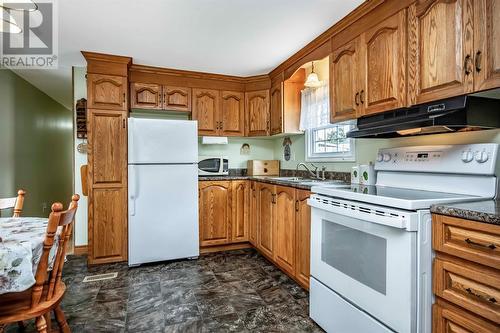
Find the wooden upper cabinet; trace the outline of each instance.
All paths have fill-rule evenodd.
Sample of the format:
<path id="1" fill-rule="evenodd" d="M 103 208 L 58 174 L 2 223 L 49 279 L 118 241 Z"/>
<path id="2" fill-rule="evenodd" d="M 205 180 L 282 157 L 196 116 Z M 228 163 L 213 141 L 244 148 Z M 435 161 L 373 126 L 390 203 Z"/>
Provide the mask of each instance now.
<path id="1" fill-rule="evenodd" d="M 280 186 L 276 186 L 275 205 L 275 226 L 273 231 L 274 241 L 274 259 L 278 265 L 285 271 L 293 275 L 295 274 L 295 206 L 295 189 L 291 187 Z"/>
<path id="2" fill-rule="evenodd" d="M 213 182 L 207 181 L 199 182 L 199 224 L 200 246 L 206 246 L 228 244 L 231 239 L 230 231 L 231 211 L 231 181 L 219 181 Z"/>
<path id="3" fill-rule="evenodd" d="M 163 89 L 163 104 L 162 108 L 166 110 L 181 111 L 191 112 L 191 88 L 184 87 L 164 86 Z"/>
<path id="4" fill-rule="evenodd" d="M 406 8 L 365 32 L 361 36 L 361 49 L 360 47 L 361 61 L 359 67 L 362 85 L 359 92 L 359 102 L 361 105 L 361 114 L 366 115 L 381 112 L 406 106 L 406 96 L 407 92 L 406 85 L 407 23 Z"/>
<path id="5" fill-rule="evenodd" d="M 360 108 L 360 96 L 361 86 L 359 78 L 359 56 L 360 40 L 358 38 L 333 51 L 330 64 L 330 97 L 331 119 L 332 123 L 356 118 L 358 108 Z"/>
<path id="6" fill-rule="evenodd" d="M 89 157 L 90 167 L 89 172 L 91 176 L 92 187 L 119 187 L 126 186 L 127 154 L 127 131 L 126 127 L 127 119 L 127 112 L 118 112 L 114 111 L 89 109 L 88 117 L 89 135 Z"/>
<path id="7" fill-rule="evenodd" d="M 200 89 L 193 89 L 192 119 L 198 121 L 198 133 L 201 135 L 218 135 L 220 126 L 219 118 L 220 98 L 218 90 Z"/>
<path id="8" fill-rule="evenodd" d="M 131 99 L 131 108 L 146 109 L 152 109 L 157 110 L 162 108 L 162 88 L 159 84 L 136 83 L 130 83 Z"/>
<path id="9" fill-rule="evenodd" d="M 244 93 L 232 91 L 221 91 L 221 113 L 219 117 L 221 122 L 220 131 L 220 135 L 225 136 L 245 136 L 245 106 Z"/>
<path id="10" fill-rule="evenodd" d="M 258 248 L 262 253 L 266 255 L 271 259 L 274 257 L 274 251 L 273 226 L 275 210 L 274 206 L 275 196 L 275 186 L 270 184 L 258 183 L 258 224 L 257 228 L 258 234 Z"/>
<path id="11" fill-rule="evenodd" d="M 279 134 L 283 132 L 283 81 L 278 81 L 271 86 L 270 95 L 270 131 L 271 135 Z"/>
<path id="12" fill-rule="evenodd" d="M 311 218 L 311 207 L 306 203 L 310 195 L 310 191 L 304 190 L 297 190 L 296 195 L 295 218 L 296 227 L 295 231 L 296 237 L 295 244 L 296 242 L 296 253 L 295 276 L 301 285 L 307 289 L 309 288 L 310 272 L 310 240 Z"/>
<path id="13" fill-rule="evenodd" d="M 100 74 L 94 74 L 88 73 L 87 78 L 88 108 L 93 108 L 124 111 L 128 109 L 127 98 L 128 100 L 128 86 L 126 77 Z"/>
<path id="14" fill-rule="evenodd" d="M 474 90 L 482 90 L 500 87 L 500 1 L 496 0 L 474 0 L 474 70 L 475 74 L 474 81 Z"/>
<path id="15" fill-rule="evenodd" d="M 467 93 L 473 91 L 473 78 L 474 72 L 473 55 L 473 43 L 472 0 L 440 0 L 436 1 L 422 0 L 409 7 L 409 75 L 409 96 L 410 104 L 416 104 Z"/>
<path id="16" fill-rule="evenodd" d="M 269 97 L 269 90 L 262 90 L 258 91 L 247 92 L 245 97 L 246 101 L 247 127 L 247 136 L 265 136 L 269 135 L 270 131 Z"/>
<path id="17" fill-rule="evenodd" d="M 241 242 L 248 241 L 249 213 L 249 208 L 250 182 L 245 180 L 240 181 L 232 181 L 231 184 L 232 219 L 231 228 L 231 238 L 232 242 Z"/>

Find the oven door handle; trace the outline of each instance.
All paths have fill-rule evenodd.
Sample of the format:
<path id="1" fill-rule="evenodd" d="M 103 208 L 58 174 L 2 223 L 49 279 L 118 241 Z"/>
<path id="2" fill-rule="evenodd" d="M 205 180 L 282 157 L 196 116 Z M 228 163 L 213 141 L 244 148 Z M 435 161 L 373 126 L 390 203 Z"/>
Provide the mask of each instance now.
<path id="1" fill-rule="evenodd" d="M 418 213 L 414 212 L 409 212 L 403 216 L 396 216 L 389 214 L 384 215 L 379 212 L 369 208 L 363 207 L 363 204 L 354 203 L 350 204 L 344 203 L 336 205 L 320 202 L 310 198 L 307 202 L 311 207 L 320 209 L 331 213 L 345 216 L 378 224 L 399 229 L 403 229 L 407 231 L 416 231 L 418 223 Z"/>

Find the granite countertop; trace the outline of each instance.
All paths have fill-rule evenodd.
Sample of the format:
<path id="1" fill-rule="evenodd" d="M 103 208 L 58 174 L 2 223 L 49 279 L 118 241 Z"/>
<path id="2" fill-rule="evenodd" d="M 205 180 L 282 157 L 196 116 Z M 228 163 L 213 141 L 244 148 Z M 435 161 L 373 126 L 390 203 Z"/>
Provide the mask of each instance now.
<path id="1" fill-rule="evenodd" d="M 482 201 L 461 203 L 457 203 L 433 205 L 430 212 L 434 213 L 476 221 L 486 223 L 500 225 L 500 200 L 484 200 Z"/>
<path id="2" fill-rule="evenodd" d="M 199 181 L 217 181 L 240 180 L 253 180 L 271 184 L 275 185 L 279 185 L 292 187 L 300 189 L 310 190 L 313 185 L 307 184 L 302 184 L 295 181 L 279 180 L 275 179 L 271 179 L 271 176 L 232 176 L 230 175 L 228 176 L 198 176 Z M 273 177 L 279 177 L 277 176 L 272 176 Z M 308 180 L 303 180 L 306 181 Z"/>

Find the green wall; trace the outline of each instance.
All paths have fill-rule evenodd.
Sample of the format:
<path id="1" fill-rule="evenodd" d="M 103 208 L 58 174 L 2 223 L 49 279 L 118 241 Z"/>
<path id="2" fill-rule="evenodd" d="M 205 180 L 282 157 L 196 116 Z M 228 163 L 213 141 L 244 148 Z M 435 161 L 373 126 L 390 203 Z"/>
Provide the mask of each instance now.
<path id="1" fill-rule="evenodd" d="M 330 171 L 337 171 L 350 172 L 353 165 L 360 164 L 366 164 L 371 161 L 375 161 L 377 153 L 379 148 L 426 145 L 466 144 L 477 143 L 500 143 L 500 129 L 482 131 L 458 133 L 417 136 L 404 138 L 382 139 L 356 139 L 356 162 L 332 162 L 328 163 L 318 162 L 313 162 L 315 165 L 324 166 Z M 295 135 L 290 137 L 292 141 L 290 161 L 284 161 L 283 156 L 282 138 L 275 139 L 274 146 L 274 159 L 281 159 L 281 167 L 284 169 L 295 169 L 297 164 L 305 161 L 305 135 Z M 497 175 L 500 174 L 500 164 L 497 169 Z"/>
<path id="2" fill-rule="evenodd" d="M 73 121 L 71 112 L 35 87 L 9 70 L 0 70 L 0 197 L 8 197 L 15 196 L 17 189 L 21 188 L 27 191 L 23 212 L 24 216 L 48 216 L 51 204 L 56 201 L 62 201 L 66 207 L 70 200 L 72 189 L 72 172 Z"/>

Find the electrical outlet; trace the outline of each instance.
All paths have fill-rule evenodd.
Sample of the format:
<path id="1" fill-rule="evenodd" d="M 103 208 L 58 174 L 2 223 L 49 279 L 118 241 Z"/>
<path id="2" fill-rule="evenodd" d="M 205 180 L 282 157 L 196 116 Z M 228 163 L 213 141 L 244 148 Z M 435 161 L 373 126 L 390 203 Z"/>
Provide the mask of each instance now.
<path id="1" fill-rule="evenodd" d="M 44 202 L 42 204 L 42 209 L 44 213 L 46 212 L 47 208 L 47 204 L 48 203 Z"/>

